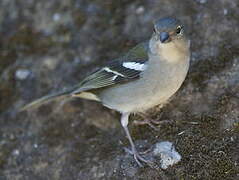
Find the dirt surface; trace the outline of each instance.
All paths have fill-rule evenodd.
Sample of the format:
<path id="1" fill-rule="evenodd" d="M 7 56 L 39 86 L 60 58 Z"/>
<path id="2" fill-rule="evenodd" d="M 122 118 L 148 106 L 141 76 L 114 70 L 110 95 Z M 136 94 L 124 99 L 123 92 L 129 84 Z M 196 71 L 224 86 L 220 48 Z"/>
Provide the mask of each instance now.
<path id="1" fill-rule="evenodd" d="M 0 0 L 0 180 L 48 180 L 127 179 L 190 179 L 239 179 L 239 37 L 239 0 L 186 0 L 182 1 L 174 0 L 138 0 L 106 1 L 94 0 L 90 1 L 78 0 L 21 0 Z M 153 147 L 155 143 L 163 141 L 173 142 L 177 151 L 181 154 L 182 160 L 177 164 L 165 170 L 147 167 L 139 168 L 135 163 L 132 157 L 124 151 L 122 147 L 130 147 L 119 122 L 119 114 L 104 107 L 97 103 L 78 99 L 63 101 L 56 101 L 27 112 L 16 112 L 24 104 L 47 93 L 56 91 L 76 83 L 99 66 L 112 59 L 118 57 L 136 44 L 149 38 L 152 32 L 152 22 L 157 19 L 169 15 L 176 16 L 184 22 L 188 33 L 191 38 L 192 52 L 190 71 L 182 87 L 167 105 L 160 111 L 157 107 L 149 111 L 149 118 L 156 120 L 169 120 L 170 123 L 160 125 L 160 131 L 155 131 L 147 126 L 138 126 L 130 125 L 130 129 L 137 145 L 141 150 Z M 131 116 L 132 120 L 143 119 L 137 116 Z"/>

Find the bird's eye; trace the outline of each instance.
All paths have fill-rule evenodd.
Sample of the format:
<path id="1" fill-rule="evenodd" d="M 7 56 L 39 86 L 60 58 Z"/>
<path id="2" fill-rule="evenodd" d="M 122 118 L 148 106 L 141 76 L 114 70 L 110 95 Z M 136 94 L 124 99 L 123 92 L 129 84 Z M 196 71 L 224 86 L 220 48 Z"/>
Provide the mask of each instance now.
<path id="1" fill-rule="evenodd" d="M 182 27 L 180 26 L 178 26 L 176 30 L 176 34 L 181 34 L 182 32 Z"/>

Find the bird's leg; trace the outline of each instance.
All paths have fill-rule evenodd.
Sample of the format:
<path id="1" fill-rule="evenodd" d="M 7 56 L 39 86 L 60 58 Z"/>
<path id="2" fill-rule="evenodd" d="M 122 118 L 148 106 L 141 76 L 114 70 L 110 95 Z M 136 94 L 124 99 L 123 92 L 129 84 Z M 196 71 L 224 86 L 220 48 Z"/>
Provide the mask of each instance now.
<path id="1" fill-rule="evenodd" d="M 143 113 L 138 113 L 138 115 L 142 117 L 144 120 L 137 120 L 133 122 L 135 125 L 146 125 L 144 124 L 148 125 L 153 129 L 157 131 L 159 131 L 159 128 L 156 126 L 159 125 L 166 123 L 169 123 L 169 121 L 167 120 L 160 121 L 149 118 L 148 116 Z"/>
<path id="2" fill-rule="evenodd" d="M 129 132 L 128 127 L 129 113 L 123 113 L 121 117 L 121 124 L 123 127 L 127 137 L 130 143 L 131 147 L 131 152 L 129 149 L 129 152 L 133 155 L 135 160 L 140 167 L 144 167 L 143 166 L 140 161 L 147 163 L 148 164 L 149 164 L 153 163 L 145 159 L 139 155 L 138 151 L 137 151 L 133 141 Z"/>

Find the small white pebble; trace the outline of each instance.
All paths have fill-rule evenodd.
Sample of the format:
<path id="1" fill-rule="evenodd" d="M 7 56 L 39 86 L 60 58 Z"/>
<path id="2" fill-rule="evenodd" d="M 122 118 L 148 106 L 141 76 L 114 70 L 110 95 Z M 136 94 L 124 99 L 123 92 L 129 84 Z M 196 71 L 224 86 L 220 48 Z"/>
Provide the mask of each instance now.
<path id="1" fill-rule="evenodd" d="M 195 0 L 198 2 L 202 4 L 204 4 L 208 1 L 206 0 Z"/>
<path id="2" fill-rule="evenodd" d="M 18 69 L 15 73 L 15 77 L 20 80 L 24 80 L 30 75 L 30 71 L 26 69 Z"/>
<path id="3" fill-rule="evenodd" d="M 59 21 L 61 17 L 62 16 L 58 13 L 55 13 L 53 16 L 53 20 L 55 21 Z"/>
<path id="4" fill-rule="evenodd" d="M 33 146 L 34 148 L 38 148 L 38 144 L 34 144 Z"/>
<path id="5" fill-rule="evenodd" d="M 223 9 L 223 14 L 226 15 L 228 14 L 228 10 L 227 9 Z"/>
<path id="6" fill-rule="evenodd" d="M 142 6 L 139 6 L 136 10 L 136 14 L 142 14 L 145 10 L 146 9 Z"/>
<path id="7" fill-rule="evenodd" d="M 18 156 L 20 153 L 21 152 L 17 149 L 13 151 L 13 155 Z"/>
<path id="8" fill-rule="evenodd" d="M 160 161 L 162 170 L 163 169 L 167 169 L 168 167 L 173 165 L 177 163 L 181 160 L 181 155 L 177 152 L 176 151 L 172 143 L 167 141 L 165 141 L 163 142 L 157 143 L 155 148 L 154 151 L 154 155 L 160 155 L 161 159 Z"/>
<path id="9" fill-rule="evenodd" d="M 203 4 L 207 2 L 207 0 L 200 0 L 200 3 Z"/>

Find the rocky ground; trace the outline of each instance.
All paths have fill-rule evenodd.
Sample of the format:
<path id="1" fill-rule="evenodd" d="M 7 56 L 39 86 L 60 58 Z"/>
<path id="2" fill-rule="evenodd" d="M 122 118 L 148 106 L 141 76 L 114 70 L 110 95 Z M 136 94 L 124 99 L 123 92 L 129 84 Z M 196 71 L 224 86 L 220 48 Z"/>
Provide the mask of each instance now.
<path id="1" fill-rule="evenodd" d="M 117 0 L 107 1 L 94 0 L 90 1 L 80 0 L 21 0 L 0 0 L 0 180 L 9 180 L 49 180 L 61 179 L 65 180 L 82 179 L 187 179 L 239 179 L 239 37 L 239 0 L 186 0 L 182 1 L 174 0 Z M 192 54 L 190 71 L 185 82 L 179 91 L 161 111 L 156 107 L 147 114 L 154 120 L 169 120 L 170 123 L 160 125 L 160 131 L 155 131 L 147 126 L 136 126 L 131 124 L 130 129 L 138 147 L 142 150 L 152 147 L 158 142 L 165 141 L 173 142 L 176 149 L 182 156 L 182 160 L 177 164 L 165 170 L 147 167 L 139 168 L 134 162 L 132 157 L 122 149 L 129 146 L 119 122 L 119 114 L 101 106 L 97 103 L 76 99 L 65 101 L 56 101 L 42 106 L 35 110 L 19 113 L 18 109 L 28 102 L 45 94 L 59 90 L 77 82 L 90 72 L 111 59 L 119 56 L 138 43 L 149 38 L 152 32 L 152 21 L 160 17 L 173 15 L 185 22 L 192 44 Z M 131 116 L 132 120 L 143 119 L 137 116 Z"/>

